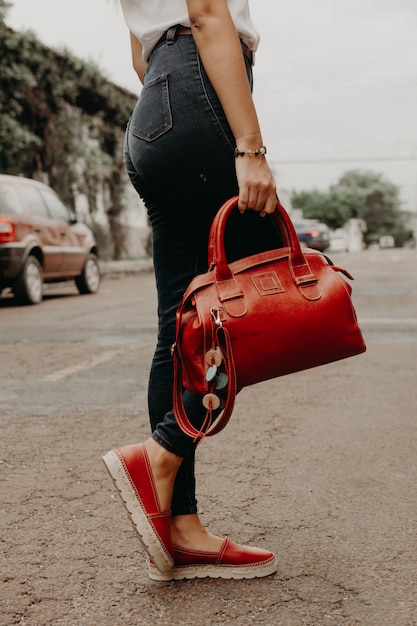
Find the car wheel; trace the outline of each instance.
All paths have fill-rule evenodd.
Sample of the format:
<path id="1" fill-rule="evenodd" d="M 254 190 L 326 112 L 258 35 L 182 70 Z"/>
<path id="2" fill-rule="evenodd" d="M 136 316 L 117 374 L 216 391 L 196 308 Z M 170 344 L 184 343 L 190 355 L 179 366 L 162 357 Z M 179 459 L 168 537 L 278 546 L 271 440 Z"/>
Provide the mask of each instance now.
<path id="1" fill-rule="evenodd" d="M 97 256 L 94 254 L 90 254 L 87 259 L 82 272 L 75 280 L 76 285 L 80 294 L 90 294 L 95 293 L 98 291 L 100 283 L 100 270 Z"/>
<path id="2" fill-rule="evenodd" d="M 13 291 L 18 302 L 22 304 L 37 304 L 41 302 L 43 295 L 43 282 L 42 269 L 40 264 L 36 257 L 30 255 L 27 259 L 20 275 L 13 286 Z"/>

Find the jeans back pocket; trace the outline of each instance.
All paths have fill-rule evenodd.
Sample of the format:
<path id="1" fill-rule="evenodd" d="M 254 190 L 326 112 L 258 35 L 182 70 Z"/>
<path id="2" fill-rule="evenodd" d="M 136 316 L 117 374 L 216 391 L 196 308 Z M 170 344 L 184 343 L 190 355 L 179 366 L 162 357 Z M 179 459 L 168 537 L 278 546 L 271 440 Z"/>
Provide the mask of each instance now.
<path id="1" fill-rule="evenodd" d="M 172 128 L 172 118 L 169 95 L 168 80 L 168 75 L 164 73 L 151 81 L 145 84 L 142 90 L 132 124 L 132 133 L 139 138 L 149 142 L 154 140 L 159 137 Z"/>

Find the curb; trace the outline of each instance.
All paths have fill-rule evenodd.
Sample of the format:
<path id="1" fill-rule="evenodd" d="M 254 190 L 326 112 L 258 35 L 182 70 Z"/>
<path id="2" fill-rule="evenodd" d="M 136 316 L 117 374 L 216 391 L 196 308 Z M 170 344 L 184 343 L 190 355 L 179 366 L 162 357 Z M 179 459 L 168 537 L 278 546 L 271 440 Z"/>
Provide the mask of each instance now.
<path id="1" fill-rule="evenodd" d="M 149 258 L 144 258 L 142 259 L 125 260 L 115 261 L 99 261 L 100 270 L 102 278 L 110 278 L 119 277 L 125 275 L 133 275 L 145 272 L 149 272 L 153 271 L 153 261 Z"/>

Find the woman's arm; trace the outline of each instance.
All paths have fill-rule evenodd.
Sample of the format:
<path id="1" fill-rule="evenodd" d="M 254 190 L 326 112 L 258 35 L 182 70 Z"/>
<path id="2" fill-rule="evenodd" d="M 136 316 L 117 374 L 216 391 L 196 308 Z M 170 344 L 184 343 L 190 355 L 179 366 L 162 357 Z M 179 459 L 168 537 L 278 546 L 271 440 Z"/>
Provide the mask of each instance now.
<path id="1" fill-rule="evenodd" d="M 143 61 L 142 54 L 142 45 L 138 39 L 130 32 L 131 49 L 132 53 L 132 58 L 133 66 L 142 84 L 143 84 L 144 80 L 144 76 L 147 66 L 147 62 Z"/>
<path id="2" fill-rule="evenodd" d="M 209 79 L 218 96 L 236 141 L 236 146 L 242 151 L 259 149 L 263 144 L 261 132 L 246 73 L 240 40 L 232 19 L 226 0 L 186 0 L 194 39 Z M 276 203 L 276 189 L 272 174 L 264 156 L 236 156 L 236 170 L 239 187 L 239 208 L 242 212 L 247 209 L 254 209 L 264 214 L 274 212 Z"/>

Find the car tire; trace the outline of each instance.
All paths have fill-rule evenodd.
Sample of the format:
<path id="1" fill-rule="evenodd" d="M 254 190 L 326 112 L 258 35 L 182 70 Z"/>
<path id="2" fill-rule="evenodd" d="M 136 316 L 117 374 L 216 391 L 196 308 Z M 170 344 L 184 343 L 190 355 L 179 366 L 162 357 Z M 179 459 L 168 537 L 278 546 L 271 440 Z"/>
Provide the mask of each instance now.
<path id="1" fill-rule="evenodd" d="M 32 255 L 29 255 L 24 265 L 23 270 L 13 286 L 13 290 L 16 300 L 21 304 L 37 304 L 42 301 L 43 293 L 43 279 L 42 268 L 37 258 Z"/>
<path id="2" fill-rule="evenodd" d="M 100 270 L 97 256 L 90 252 L 81 274 L 75 278 L 75 283 L 80 294 L 89 294 L 96 293 L 99 289 L 101 277 L 100 274 Z"/>

